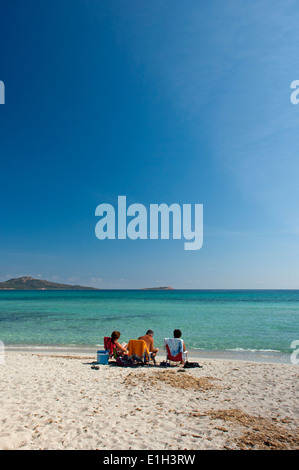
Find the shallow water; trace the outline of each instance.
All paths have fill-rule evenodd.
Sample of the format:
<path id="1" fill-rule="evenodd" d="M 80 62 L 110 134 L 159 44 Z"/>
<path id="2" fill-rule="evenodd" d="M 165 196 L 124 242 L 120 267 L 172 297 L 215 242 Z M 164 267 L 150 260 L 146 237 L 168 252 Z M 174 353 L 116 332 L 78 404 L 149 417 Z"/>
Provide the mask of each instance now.
<path id="1" fill-rule="evenodd" d="M 285 358 L 292 353 L 291 343 L 295 340 L 299 340 L 299 290 L 202 290 L 144 291 L 140 290 L 114 291 L 102 291 L 0 291 L 0 340 L 7 346 L 59 346 L 98 347 L 103 344 L 103 337 L 115 330 L 121 331 L 121 342 L 143 335 L 147 329 L 153 329 L 155 344 L 161 348 L 165 337 L 172 336 L 173 329 L 181 328 L 187 348 L 201 355 L 206 353 L 244 358 L 251 356 L 262 357 Z"/>

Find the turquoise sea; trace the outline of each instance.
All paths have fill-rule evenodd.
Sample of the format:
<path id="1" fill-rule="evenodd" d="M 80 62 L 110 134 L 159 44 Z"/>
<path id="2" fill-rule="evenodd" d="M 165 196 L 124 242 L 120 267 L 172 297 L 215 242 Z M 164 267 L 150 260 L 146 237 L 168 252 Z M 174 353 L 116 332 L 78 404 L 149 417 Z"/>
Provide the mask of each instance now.
<path id="1" fill-rule="evenodd" d="M 287 363 L 292 352 L 291 343 L 299 338 L 299 290 L 171 290 L 167 291 L 149 290 L 121 290 L 71 291 L 0 291 L 0 339 L 7 348 L 57 348 L 70 349 L 74 348 L 87 349 L 100 348 L 103 344 L 103 337 L 110 335 L 113 330 L 121 331 L 121 340 L 126 342 L 145 333 L 147 329 L 153 329 L 155 344 L 162 349 L 164 337 L 172 336 L 173 329 L 180 328 L 188 350 L 192 350 L 202 356 L 271 358 Z"/>

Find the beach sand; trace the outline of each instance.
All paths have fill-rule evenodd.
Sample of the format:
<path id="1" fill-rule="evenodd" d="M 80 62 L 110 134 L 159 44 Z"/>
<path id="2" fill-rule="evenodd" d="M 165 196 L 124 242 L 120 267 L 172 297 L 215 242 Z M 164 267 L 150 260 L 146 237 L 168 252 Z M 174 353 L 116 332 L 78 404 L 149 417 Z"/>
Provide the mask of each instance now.
<path id="1" fill-rule="evenodd" d="M 171 368 L 151 367 L 126 368 L 110 365 L 100 365 L 98 370 L 90 368 L 96 360 L 96 354 L 80 354 L 21 352 L 7 351 L 4 364 L 0 364 L 1 385 L 0 392 L 0 449 L 89 449 L 112 450 L 175 450 L 226 449 L 299 449 L 298 419 L 299 415 L 298 366 L 290 364 L 269 364 L 230 360 L 200 359 L 201 368 L 185 369 L 177 366 Z"/>

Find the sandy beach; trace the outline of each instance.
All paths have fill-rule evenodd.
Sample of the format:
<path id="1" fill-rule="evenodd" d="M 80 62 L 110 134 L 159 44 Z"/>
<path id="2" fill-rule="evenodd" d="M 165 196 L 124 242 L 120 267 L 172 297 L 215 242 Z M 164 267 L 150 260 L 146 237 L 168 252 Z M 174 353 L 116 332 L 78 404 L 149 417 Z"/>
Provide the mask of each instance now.
<path id="1" fill-rule="evenodd" d="M 210 359 L 200 360 L 201 368 L 187 369 L 180 367 L 164 368 L 156 366 L 131 368 L 124 368 L 112 365 L 100 365 L 98 370 L 91 367 L 96 361 L 96 354 L 72 354 L 7 351 L 4 364 L 0 364 L 1 381 L 0 398 L 0 450 L 33 449 L 159 450 L 244 449 L 299 449 L 298 419 L 299 415 L 298 394 L 298 366 L 290 364 L 267 364 L 241 361 Z"/>

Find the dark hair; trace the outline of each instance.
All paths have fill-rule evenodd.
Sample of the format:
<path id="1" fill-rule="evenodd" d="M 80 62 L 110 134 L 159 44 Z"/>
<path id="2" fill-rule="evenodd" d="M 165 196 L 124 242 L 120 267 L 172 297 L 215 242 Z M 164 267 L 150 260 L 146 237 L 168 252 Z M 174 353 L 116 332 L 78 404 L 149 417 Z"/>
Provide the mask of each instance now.
<path id="1" fill-rule="evenodd" d="M 121 334 L 121 333 L 117 331 L 113 331 L 111 335 L 111 338 L 113 342 L 119 338 Z"/>
<path id="2" fill-rule="evenodd" d="M 147 330 L 146 335 L 153 335 L 154 334 L 153 330 Z"/>
<path id="3" fill-rule="evenodd" d="M 173 333 L 175 339 L 176 338 L 180 338 L 182 334 L 181 330 L 177 329 L 175 329 Z"/>

